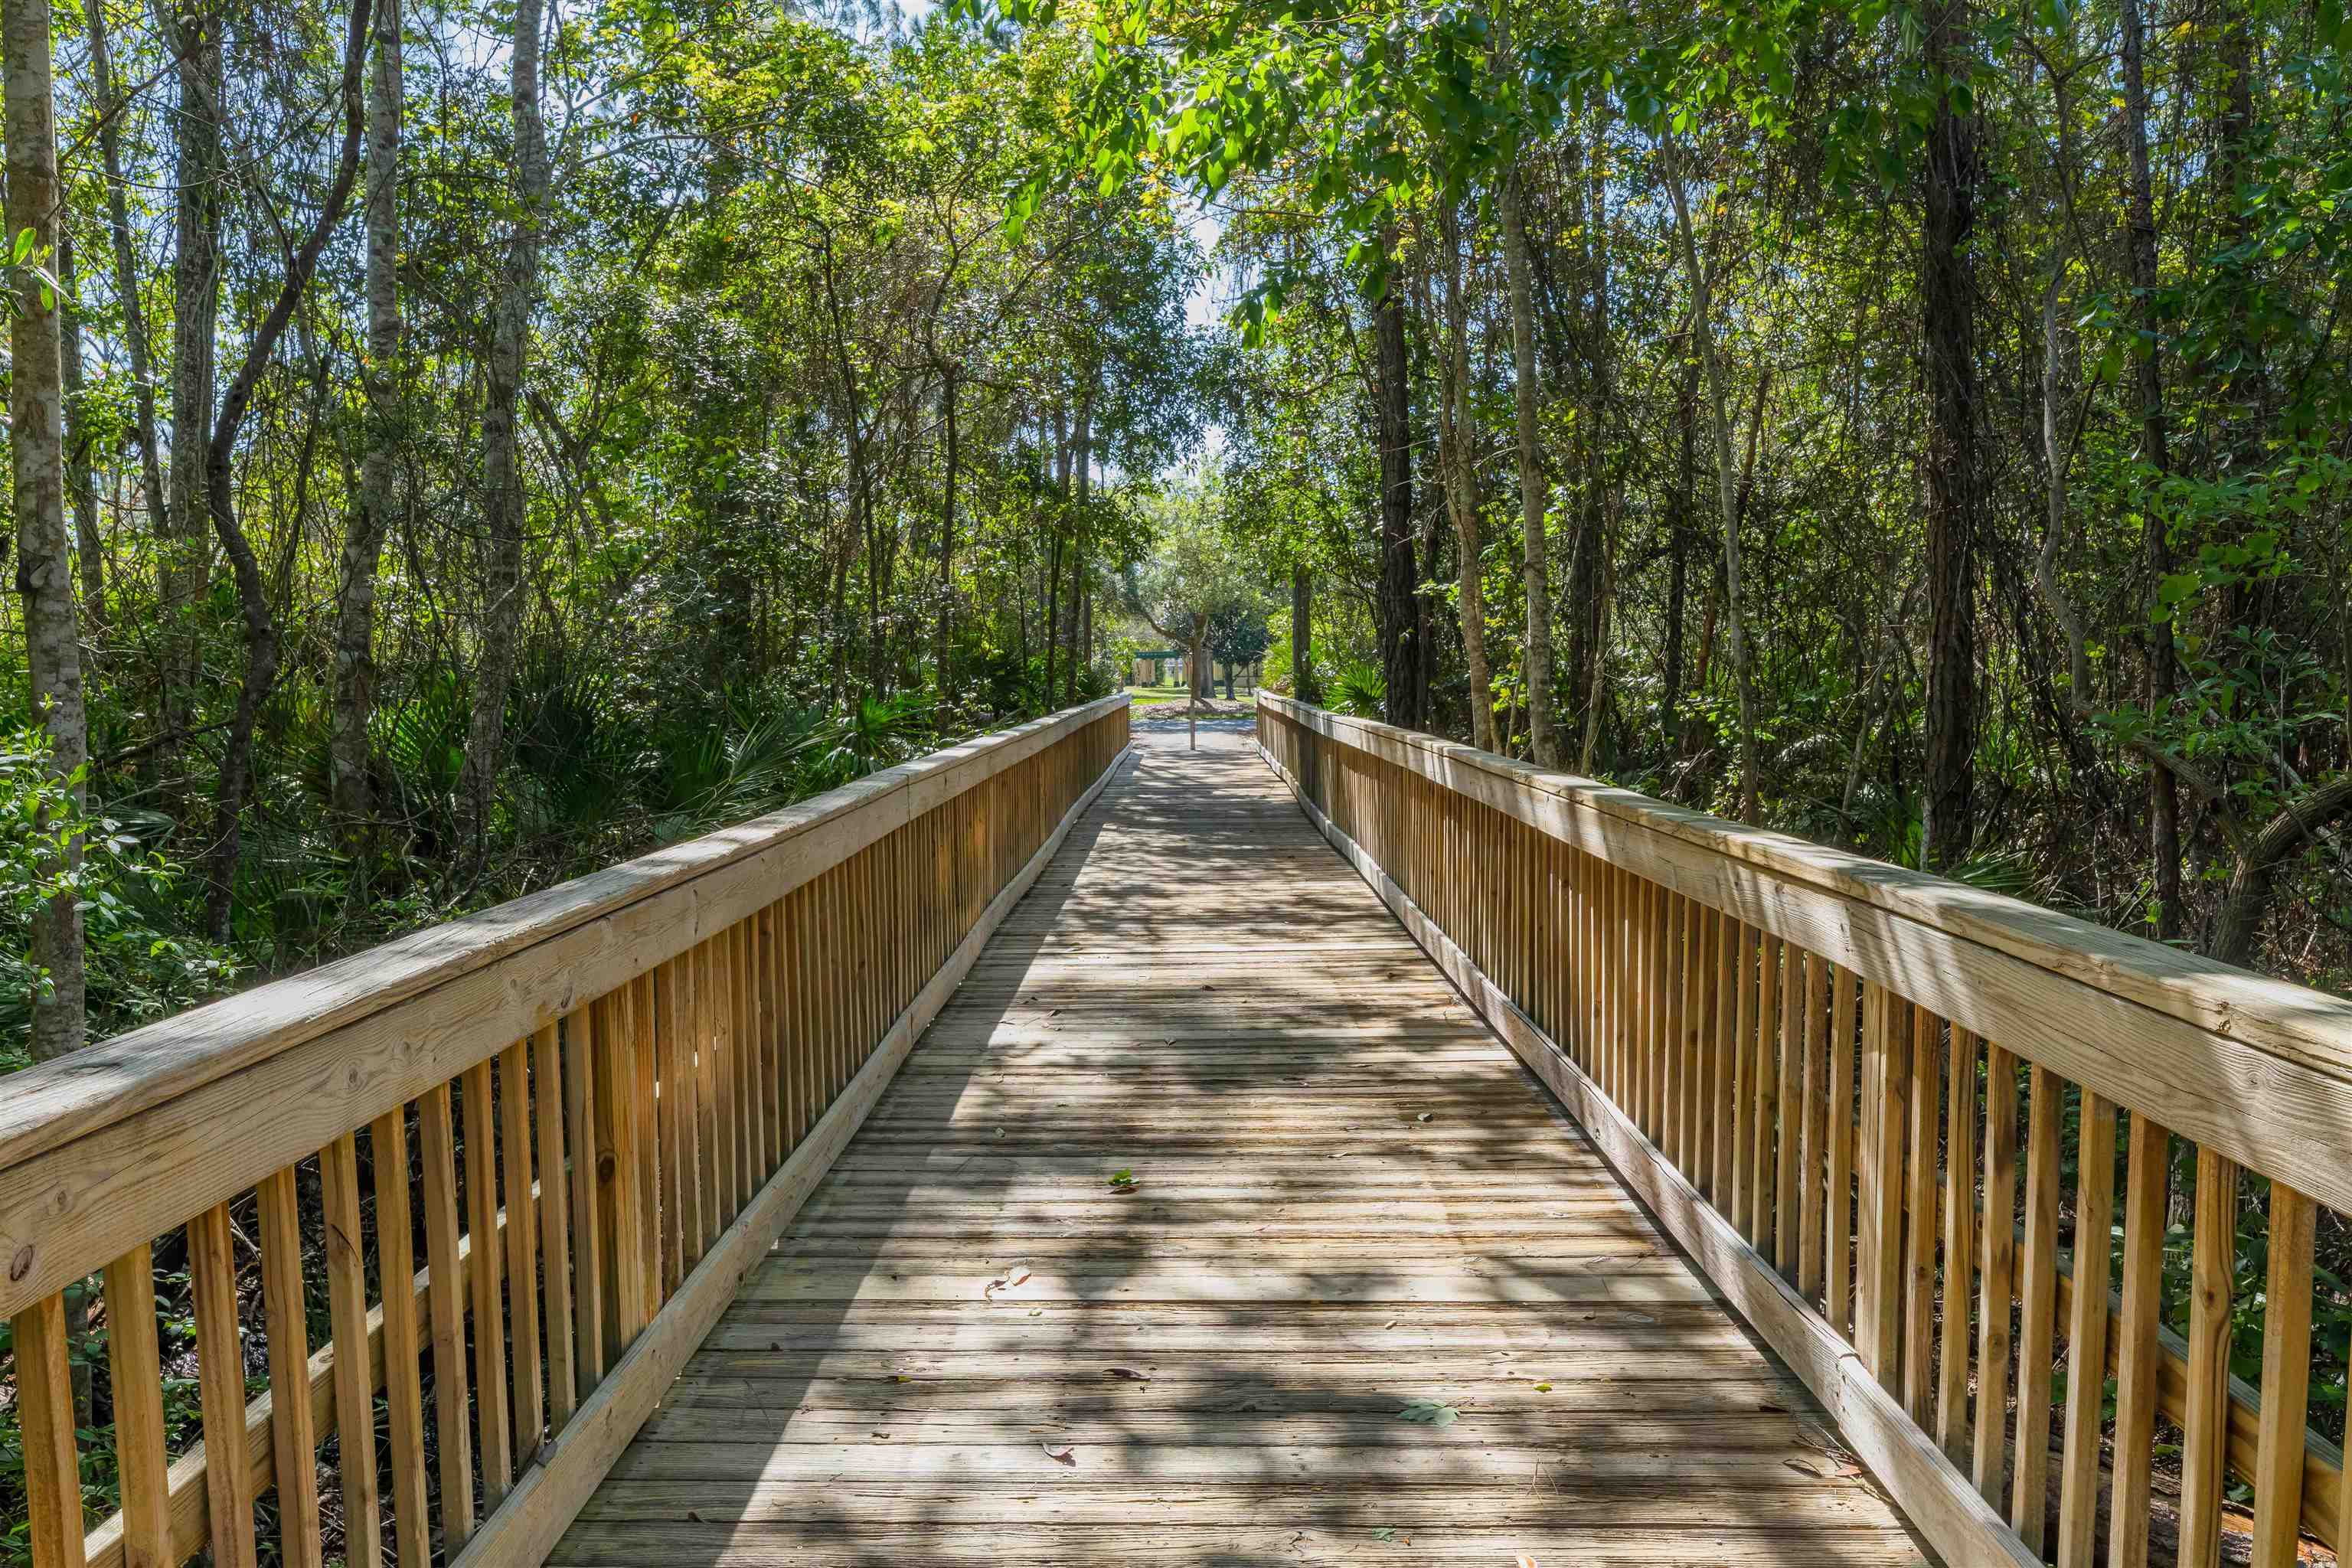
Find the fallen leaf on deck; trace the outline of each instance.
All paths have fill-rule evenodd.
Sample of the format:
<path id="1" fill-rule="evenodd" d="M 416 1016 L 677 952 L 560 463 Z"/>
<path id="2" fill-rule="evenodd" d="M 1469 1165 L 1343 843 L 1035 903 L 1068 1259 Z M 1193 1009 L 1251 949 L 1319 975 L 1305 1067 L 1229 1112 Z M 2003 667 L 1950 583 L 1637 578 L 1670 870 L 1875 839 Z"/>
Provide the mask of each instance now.
<path id="1" fill-rule="evenodd" d="M 1453 1405 L 1423 1399 L 1416 1399 L 1408 1402 L 1398 1413 L 1400 1418 L 1412 1423 L 1439 1426 L 1450 1426 L 1459 1419 L 1459 1410 Z"/>
<path id="2" fill-rule="evenodd" d="M 1065 1445 L 1058 1447 L 1049 1443 L 1041 1444 L 1042 1450 L 1048 1458 L 1064 1466 L 1075 1468 L 1076 1463 L 1072 1446 Z"/>
<path id="3" fill-rule="evenodd" d="M 1418 1114 L 1415 1118 L 1416 1122 L 1426 1123 L 1432 1120 L 1433 1113 L 1425 1111 Z"/>
<path id="4" fill-rule="evenodd" d="M 1150 1373 L 1129 1368 L 1115 1366 L 1108 1369 L 1108 1374 L 1115 1379 L 1135 1382 L 1150 1382 Z"/>
<path id="5" fill-rule="evenodd" d="M 983 1289 L 983 1299 L 992 1299 L 996 1291 L 1013 1288 L 1026 1282 L 1031 1277 L 1030 1271 L 1024 1266 L 1015 1266 L 1007 1269 L 1003 1275 L 991 1280 Z"/>

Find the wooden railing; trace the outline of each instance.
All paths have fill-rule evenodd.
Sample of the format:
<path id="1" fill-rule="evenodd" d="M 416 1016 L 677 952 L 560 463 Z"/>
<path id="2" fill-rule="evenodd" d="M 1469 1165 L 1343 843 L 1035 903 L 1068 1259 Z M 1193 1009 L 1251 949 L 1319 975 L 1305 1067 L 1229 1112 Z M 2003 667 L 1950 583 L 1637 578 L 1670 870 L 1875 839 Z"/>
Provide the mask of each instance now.
<path id="1" fill-rule="evenodd" d="M 2314 1358 L 2344 1347 L 2314 1344 L 2315 1233 L 2321 1213 L 2352 1214 L 2352 1005 L 2000 897 L 1419 735 L 1260 694 L 1258 742 L 1314 818 L 1572 1113 L 1738 1310 L 1801 1374 L 1923 1534 L 1950 1563 L 2145 1564 L 2160 1497 L 2183 1564 L 2217 1563 L 2225 1530 L 2249 1536 L 2258 1568 L 2295 1563 L 2299 1532 L 2338 1544 L 2352 1500 L 2337 1447 L 2308 1429 Z M 2260 1386 L 2231 1378 L 2234 1311 L 2260 1322 Z M 2242 1272 L 2263 1278 L 2261 1295 L 2237 1300 Z"/>
<path id="2" fill-rule="evenodd" d="M 1126 751 L 1129 710 L 1122 695 L 896 767 L 814 800 L 178 1017 L 6 1080 L 0 1106 L 0 1316 L 11 1318 L 34 1564 L 171 1568 L 206 1550 L 216 1568 L 252 1564 L 271 1533 L 289 1568 L 321 1563 L 330 1517 L 347 1563 L 537 1564 L 872 1105 L 913 1042 Z M 85 1537 L 63 1292 L 100 1272 L 121 1510 Z M 164 1364 L 182 1346 L 159 1331 L 158 1269 L 189 1295 L 203 1440 L 175 1458 L 167 1451 Z"/>

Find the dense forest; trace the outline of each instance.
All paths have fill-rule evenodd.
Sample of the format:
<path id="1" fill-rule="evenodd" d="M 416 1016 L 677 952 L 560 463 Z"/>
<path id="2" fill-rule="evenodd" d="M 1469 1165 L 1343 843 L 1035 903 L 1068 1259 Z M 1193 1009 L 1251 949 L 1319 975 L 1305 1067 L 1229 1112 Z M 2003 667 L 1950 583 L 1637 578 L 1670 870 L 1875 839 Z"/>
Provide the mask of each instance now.
<path id="1" fill-rule="evenodd" d="M 1104 689 L 1092 650 L 1117 635 L 1118 573 L 1142 552 L 1141 515 L 1105 478 L 1156 472 L 1192 441 L 1205 347 L 1183 310 L 1200 260 L 1163 197 L 1060 189 L 1011 233 L 1005 195 L 1057 142 L 1082 54 L 1066 37 L 1008 51 L 956 26 L 739 6 L 110 5 L 10 12 L 17 620 L 6 653 L 9 952 L 0 981 L 0 1052 L 42 1058 L 214 994 L 821 789 L 957 734 Z"/>
<path id="2" fill-rule="evenodd" d="M 845 779 L 943 738 L 1106 689 L 1120 642 L 1273 648 L 1272 668 L 1342 705 L 2017 892 L 2240 963 L 2336 985 L 2346 971 L 2352 637 L 2346 514 L 2342 22 L 2325 7 L 2091 7 L 1439 8 L 1387 17 L 1291 5 L 837 14 L 743 5 L 131 6 L 15 5 L 9 28 L 16 622 L 6 644 L 10 942 L 0 1005 L 18 1062 Z"/>
<path id="3" fill-rule="evenodd" d="M 1360 7 L 1322 0 L 958 0 L 940 7 L 738 0 L 4 0 L 11 533 L 0 645 L 0 1073 L 845 783 L 926 750 L 1115 689 L 1139 648 L 1188 650 L 1196 700 L 1220 663 L 1313 700 L 2006 892 L 2224 961 L 2340 993 L 2352 982 L 2352 30 L 2339 0 L 1490 1 Z M 2320 1351 L 2318 1425 L 2341 1431 L 2348 1307 L 2333 1289 Z M 2328 1216 L 2322 1258 L 2352 1269 L 2352 1237 Z"/>

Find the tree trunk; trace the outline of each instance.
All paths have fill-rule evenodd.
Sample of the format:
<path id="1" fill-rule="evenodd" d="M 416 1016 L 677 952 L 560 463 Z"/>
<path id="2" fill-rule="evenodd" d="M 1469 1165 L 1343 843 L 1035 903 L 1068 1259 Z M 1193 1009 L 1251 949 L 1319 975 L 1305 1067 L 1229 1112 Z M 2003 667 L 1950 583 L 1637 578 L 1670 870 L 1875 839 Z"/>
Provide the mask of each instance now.
<path id="1" fill-rule="evenodd" d="M 1051 539 L 1047 563 L 1046 601 L 1045 612 L 1045 666 L 1042 695 L 1044 707 L 1051 710 L 1056 679 L 1061 642 L 1060 596 L 1065 544 L 1058 530 Z"/>
<path id="2" fill-rule="evenodd" d="M 403 97 L 401 0 L 377 0 L 366 133 L 365 284 L 369 321 L 364 386 L 367 412 L 358 502 L 341 554 L 337 605 L 333 709 L 330 750 L 331 803 L 346 850 L 363 880 L 373 837 L 370 731 L 378 678 L 372 647 L 378 565 L 394 505 L 397 442 L 402 432 L 400 352 L 402 331 L 397 286 L 398 246 L 397 184 Z"/>
<path id="3" fill-rule="evenodd" d="M 1491 670 L 1486 644 L 1483 592 L 1483 528 L 1469 447 L 1472 429 L 1468 398 L 1467 302 L 1462 227 L 1457 206 L 1449 200 L 1441 206 L 1439 220 L 1447 259 L 1444 361 L 1439 426 L 1441 467 L 1450 518 L 1455 530 L 1458 562 L 1458 610 L 1464 647 L 1473 746 L 1484 751 L 1496 751 Z"/>
<path id="4" fill-rule="evenodd" d="M 1090 385 L 1079 404 L 1073 455 L 1077 521 L 1070 550 L 1069 659 L 1065 672 L 1064 706 L 1076 705 L 1080 659 L 1080 636 L 1091 497 L 1092 440 L 1092 413 L 1095 391 Z"/>
<path id="5" fill-rule="evenodd" d="M 2155 296 L 2158 281 L 2157 236 L 2148 149 L 2144 27 L 2139 0 L 2122 0 L 2122 60 L 2124 82 L 2124 135 L 2129 172 L 2128 242 L 2137 319 L 2145 341 L 2135 363 L 2143 434 L 2141 457 L 2160 480 L 2169 468 Z M 2149 768 L 2150 847 L 2157 896 L 2155 938 L 2168 942 L 2180 936 L 2184 919 L 2177 783 L 2166 768 Z M 2173 633 L 2169 616 L 2150 616 L 2145 637 L 2149 714 L 2159 723 L 2171 707 L 2175 687 Z M 2170 570 L 2165 523 L 2152 507 L 2143 507 L 2144 550 L 2151 602 Z"/>
<path id="6" fill-rule="evenodd" d="M 1969 855 L 1974 837 L 1973 770 L 1977 718 L 1973 547 L 1978 496 L 1978 389 L 1973 317 L 1975 286 L 1970 254 L 1979 172 L 1975 126 L 1953 103 L 1948 82 L 1967 68 L 1965 0 L 1942 0 L 1927 28 L 1924 60 L 1937 100 L 1927 142 L 1922 269 L 1923 347 L 1930 407 L 1930 432 L 1927 459 L 1927 574 L 1930 621 L 1927 679 L 1926 746 L 1921 862 L 1930 868 L 1948 868 Z"/>
<path id="7" fill-rule="evenodd" d="M 1713 331 L 1711 286 L 1697 252 L 1677 154 L 1670 135 L 1660 146 L 1663 169 L 1675 216 L 1679 248 L 1692 298 L 1692 329 L 1708 386 L 1721 520 L 1724 619 L 1739 700 L 1740 820 L 1754 825 L 1761 816 L 1753 675 L 1740 590 L 1740 512 L 1732 437 L 1730 395 Z M 1701 684 L 1712 642 L 1712 611 L 1707 636 L 1702 640 Z"/>
<path id="8" fill-rule="evenodd" d="M 247 658 L 215 785 L 214 841 L 207 856 L 207 921 L 215 940 L 226 940 L 230 931 L 235 878 L 241 854 L 241 816 L 251 772 L 253 740 L 260 706 L 275 685 L 278 666 L 278 633 L 267 584 L 236 510 L 233 463 L 239 431 L 261 376 L 289 326 L 329 238 L 339 225 L 358 174 L 362 132 L 361 85 L 369 27 L 370 0 L 353 0 L 340 86 L 345 125 L 334 174 L 314 225 L 290 256 L 282 282 L 226 389 L 206 445 L 205 499 L 213 530 L 232 568 L 243 626 Z"/>
<path id="9" fill-rule="evenodd" d="M 10 442 L 16 540 L 16 585 L 24 605 L 30 695 L 47 738 L 54 781 L 79 814 L 87 798 L 81 771 L 88 760 L 88 732 L 71 561 L 67 535 L 61 366 L 62 300 L 26 268 L 11 313 Z M 5 39 L 5 213 L 9 237 L 31 234 L 35 260 L 55 257 L 59 207 L 48 0 L 0 0 L 0 39 Z M 30 1050 L 35 1061 L 47 1061 L 78 1049 L 86 1042 L 85 946 L 79 890 L 67 886 L 34 910 L 28 956 L 44 979 L 31 999 Z M 70 878 L 81 865 L 83 847 L 78 826 L 62 845 L 40 857 L 43 877 Z"/>
<path id="10" fill-rule="evenodd" d="M 121 105 L 115 91 L 103 0 L 85 0 L 84 5 L 108 210 L 115 290 L 124 315 L 124 337 L 142 461 L 142 501 L 149 514 L 151 533 L 160 543 L 170 540 L 169 510 L 163 479 L 149 332 L 140 286 L 136 249 L 130 221 L 121 149 Z"/>
<path id="11" fill-rule="evenodd" d="M 1313 701 L 1311 574 L 1304 565 L 1293 567 L 1291 589 L 1292 695 L 1300 701 Z"/>
<path id="12" fill-rule="evenodd" d="M 1425 722 L 1421 622 L 1423 615 L 1412 531 L 1412 446 L 1407 325 L 1402 282 L 1391 271 L 1374 303 L 1377 359 L 1381 559 L 1379 605 L 1388 721 L 1416 730 Z M 1394 231 L 1383 229 L 1381 242 L 1384 253 L 1394 253 Z"/>
<path id="13" fill-rule="evenodd" d="M 959 451 L 958 401 L 959 381 L 958 367 L 950 363 L 944 372 L 942 393 L 944 428 L 944 481 L 938 585 L 939 599 L 935 639 L 935 682 L 941 696 L 946 694 L 950 685 L 949 669 L 953 632 L 953 579 Z"/>
<path id="14" fill-rule="evenodd" d="M 1686 360 L 1680 380 L 1675 408 L 1676 458 L 1675 482 L 1668 502 L 1669 581 L 1666 611 L 1664 664 L 1659 718 L 1665 756 L 1670 763 L 1679 755 L 1679 704 L 1683 691 L 1687 590 L 1687 545 L 1695 481 L 1695 438 L 1697 363 Z"/>
<path id="15" fill-rule="evenodd" d="M 227 180 L 220 120 L 223 89 L 222 21 L 215 9 L 197 3 L 171 20 L 164 43 L 175 57 L 178 99 L 175 115 L 173 406 L 165 534 L 159 564 L 163 658 L 159 709 L 164 736 L 155 753 L 172 795 L 179 791 L 169 776 L 192 722 L 200 647 L 196 621 L 209 579 L 207 473 L 216 390 L 215 335 L 221 276 L 220 231 Z"/>
<path id="16" fill-rule="evenodd" d="M 545 0 L 517 0 L 510 74 L 515 140 L 517 214 L 510 236 L 488 359 L 482 437 L 488 542 L 484 630 L 476 666 L 460 801 L 461 834 L 478 860 L 485 853 L 499 762 L 503 749 L 505 708 L 516 657 L 523 602 L 521 560 L 527 498 L 521 467 L 517 417 L 537 289 L 549 175 L 540 92 L 541 34 Z"/>
<path id="17" fill-rule="evenodd" d="M 2223 963 L 2250 968 L 2262 927 L 2272 900 L 2276 869 L 2305 838 L 2352 811 L 2352 775 L 2345 775 L 2289 800 L 2284 807 L 2254 835 L 2250 845 L 2242 852 L 2214 923 L 2210 956 Z"/>
<path id="18" fill-rule="evenodd" d="M 1497 195 L 1510 309 L 1517 427 L 1517 452 L 1524 542 L 1526 700 L 1532 760 L 1541 768 L 1557 768 L 1560 759 L 1552 696 L 1552 625 L 1549 581 L 1548 496 L 1540 472 L 1537 408 L 1537 359 L 1527 237 L 1521 207 L 1521 172 L 1514 165 L 1501 179 Z"/>
<path id="19" fill-rule="evenodd" d="M 85 378 L 78 294 L 76 257 L 69 226 L 58 226 L 56 272 L 60 284 L 61 380 L 64 408 L 68 492 L 73 510 L 75 550 L 79 562 L 82 611 L 93 634 L 100 633 L 107 624 L 106 564 L 91 460 L 92 438 L 88 428 Z"/>

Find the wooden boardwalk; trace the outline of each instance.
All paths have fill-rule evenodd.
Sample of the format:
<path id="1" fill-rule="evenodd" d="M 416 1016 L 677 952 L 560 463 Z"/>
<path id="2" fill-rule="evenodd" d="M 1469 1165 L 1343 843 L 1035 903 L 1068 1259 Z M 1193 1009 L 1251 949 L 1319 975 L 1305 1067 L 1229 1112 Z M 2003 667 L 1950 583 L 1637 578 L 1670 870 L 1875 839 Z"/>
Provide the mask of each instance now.
<path id="1" fill-rule="evenodd" d="M 1233 1565 L 1360 1563 L 1870 1564 L 1922 1562 L 1922 1549 L 1890 1505 L 1830 1442 L 1828 1423 L 1666 1242 L 1582 1137 L 1302 816 L 1242 733 L 1210 733 L 1189 753 L 1181 730 L 1139 733 L 1140 757 L 1099 799 L 928 1033 L 877 1109 L 573 1526 L 551 1561 L 572 1568 L 964 1563 Z"/>

